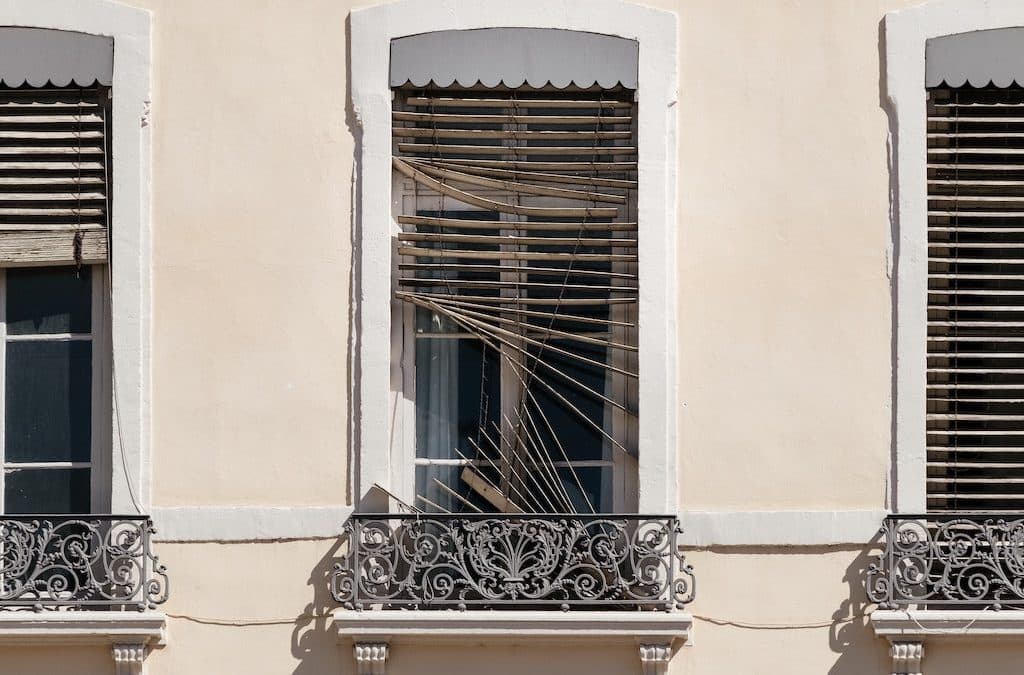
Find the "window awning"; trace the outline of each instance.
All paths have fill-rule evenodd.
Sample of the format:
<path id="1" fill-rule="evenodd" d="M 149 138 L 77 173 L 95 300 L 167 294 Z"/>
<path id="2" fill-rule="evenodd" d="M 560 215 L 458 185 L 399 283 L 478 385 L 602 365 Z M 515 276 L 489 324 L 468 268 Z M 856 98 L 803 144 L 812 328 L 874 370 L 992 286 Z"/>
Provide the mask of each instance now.
<path id="1" fill-rule="evenodd" d="M 1024 85 L 1024 26 L 961 33 L 929 39 L 926 44 L 926 87 L 936 87 L 945 84 L 951 87 L 959 87 L 968 84 L 977 87 L 993 84 L 999 87 L 1007 87 L 1015 83 Z"/>
<path id="2" fill-rule="evenodd" d="M 585 89 L 596 84 L 605 89 L 620 85 L 629 89 L 637 89 L 638 41 L 602 34 L 555 29 L 512 28 L 490 28 L 485 29 L 441 31 L 403 37 L 391 41 L 390 84 L 395 87 L 411 84 L 418 87 L 430 85 L 448 87 L 454 83 L 466 87 L 481 84 L 488 87 L 504 86 L 512 88 L 526 85 L 536 88 L 551 85 L 560 89 L 572 85 Z"/>
<path id="3" fill-rule="evenodd" d="M 5 86 L 18 87 L 27 84 L 34 87 L 42 87 L 48 84 L 59 87 L 74 85 L 86 87 L 97 83 L 108 86 L 112 84 L 113 54 L 113 38 L 76 32 L 47 29 L 5 26 L 0 28 L 0 80 Z"/>

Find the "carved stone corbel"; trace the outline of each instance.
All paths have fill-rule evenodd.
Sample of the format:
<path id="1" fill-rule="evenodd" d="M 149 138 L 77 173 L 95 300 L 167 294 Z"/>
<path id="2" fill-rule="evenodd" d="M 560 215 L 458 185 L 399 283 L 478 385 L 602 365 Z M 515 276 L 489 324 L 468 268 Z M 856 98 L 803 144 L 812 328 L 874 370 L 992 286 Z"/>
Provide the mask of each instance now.
<path id="1" fill-rule="evenodd" d="M 387 661 L 389 653 L 389 645 L 385 642 L 356 642 L 353 647 L 353 651 L 356 663 L 357 675 L 386 675 Z"/>
<path id="2" fill-rule="evenodd" d="M 922 675 L 921 663 L 923 656 L 923 641 L 918 641 L 895 640 L 891 642 L 890 651 L 892 662 L 892 675 Z"/>
<path id="3" fill-rule="evenodd" d="M 145 644 L 141 642 L 135 643 L 114 643 L 112 646 L 112 652 L 114 664 L 114 671 L 115 675 L 142 675 L 146 649 Z"/>
<path id="4" fill-rule="evenodd" d="M 668 671 L 668 667 L 672 653 L 672 645 L 669 643 L 659 643 L 655 644 L 639 644 L 639 652 L 642 670 L 643 675 L 666 675 Z"/>

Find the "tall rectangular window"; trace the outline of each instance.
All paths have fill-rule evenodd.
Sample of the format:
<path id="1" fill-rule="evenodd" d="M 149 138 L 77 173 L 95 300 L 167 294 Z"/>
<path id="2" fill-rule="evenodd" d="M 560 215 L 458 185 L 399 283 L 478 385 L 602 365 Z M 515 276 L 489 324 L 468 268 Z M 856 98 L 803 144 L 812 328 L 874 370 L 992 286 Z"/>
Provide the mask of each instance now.
<path id="1" fill-rule="evenodd" d="M 103 512 L 109 510 L 109 457 L 111 418 L 107 326 L 109 322 L 107 295 L 108 138 L 106 128 L 109 89 L 105 87 L 30 87 L 0 88 L 0 398 L 0 463 L 3 469 L 0 498 L 4 514 Z"/>
<path id="2" fill-rule="evenodd" d="M 406 322 L 415 345 L 412 359 L 416 413 L 415 482 L 417 509 L 448 511 L 603 512 L 634 509 L 637 441 L 637 152 L 634 91 L 623 87 L 578 89 L 427 87 L 398 88 L 394 112 L 394 168 L 400 201 L 396 297 L 406 305 Z"/>
<path id="3" fill-rule="evenodd" d="M 1024 506 L 1024 87 L 974 87 L 966 84 L 959 87 L 936 86 L 928 92 L 928 271 L 927 496 L 930 511 L 1020 511 Z"/>

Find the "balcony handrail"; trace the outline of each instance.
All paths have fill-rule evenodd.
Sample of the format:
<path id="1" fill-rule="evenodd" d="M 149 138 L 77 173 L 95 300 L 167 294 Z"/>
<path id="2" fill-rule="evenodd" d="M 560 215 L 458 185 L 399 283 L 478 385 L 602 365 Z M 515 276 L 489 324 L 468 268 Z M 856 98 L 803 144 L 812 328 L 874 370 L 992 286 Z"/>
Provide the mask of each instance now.
<path id="1" fill-rule="evenodd" d="M 439 514 L 418 513 L 355 513 L 344 526 L 348 550 L 334 567 L 330 580 L 332 597 L 350 609 L 447 608 L 580 608 L 623 607 L 664 610 L 680 609 L 694 598 L 694 573 L 679 548 L 680 527 L 677 516 L 637 514 L 493 513 Z"/>
<path id="2" fill-rule="evenodd" d="M 881 530 L 883 549 L 867 570 L 866 587 L 869 600 L 878 604 L 880 609 L 1005 609 L 1024 609 L 1024 513 L 970 512 L 932 514 L 890 514 L 884 518 Z"/>
<path id="3" fill-rule="evenodd" d="M 120 610 L 141 611 L 153 608 L 167 600 L 168 586 L 167 571 L 153 551 L 152 538 L 155 532 L 151 518 L 145 515 L 79 514 L 19 514 L 0 516 L 0 611 L 25 610 Z"/>

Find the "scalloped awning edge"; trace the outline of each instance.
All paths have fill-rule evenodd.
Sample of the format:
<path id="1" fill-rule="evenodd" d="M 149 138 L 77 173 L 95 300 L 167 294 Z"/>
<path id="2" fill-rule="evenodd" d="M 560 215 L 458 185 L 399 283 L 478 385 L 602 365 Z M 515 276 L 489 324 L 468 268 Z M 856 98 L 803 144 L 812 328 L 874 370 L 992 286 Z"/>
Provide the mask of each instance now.
<path id="1" fill-rule="evenodd" d="M 628 89 L 637 89 L 639 45 L 637 41 L 610 35 L 558 29 L 518 28 L 488 28 L 484 29 L 439 31 L 399 38 L 391 41 L 390 86 L 397 87 L 408 83 L 421 88 L 430 84 L 446 88 L 456 82 L 462 87 L 503 85 L 512 88 L 522 87 L 524 83 L 535 89 L 550 85 L 560 89 L 573 85 L 582 88 L 597 86 L 610 89 L 620 85 Z"/>
<path id="2" fill-rule="evenodd" d="M 1007 28 L 973 31 L 928 39 L 926 43 L 926 87 L 948 86 L 958 87 L 968 84 L 974 87 L 993 85 L 1002 88 L 1024 81 L 1024 27 Z"/>
<path id="3" fill-rule="evenodd" d="M 34 87 L 52 86 L 66 87 L 72 84 L 81 87 L 88 87 L 97 83 L 107 86 L 111 85 L 113 72 L 113 38 L 78 32 L 26 27 L 4 26 L 0 28 L 0 78 L 6 86 L 15 87 L 27 84 Z"/>

